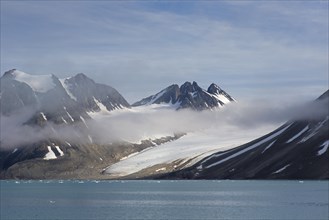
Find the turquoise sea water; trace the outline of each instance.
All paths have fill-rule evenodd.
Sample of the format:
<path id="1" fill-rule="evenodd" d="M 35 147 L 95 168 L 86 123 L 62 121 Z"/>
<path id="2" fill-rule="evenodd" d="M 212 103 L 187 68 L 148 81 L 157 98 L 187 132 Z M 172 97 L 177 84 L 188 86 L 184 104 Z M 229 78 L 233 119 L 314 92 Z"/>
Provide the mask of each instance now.
<path id="1" fill-rule="evenodd" d="M 0 220 L 13 219 L 40 219 L 44 220 L 49 219 L 160 219 L 267 219 L 287 219 L 291 220 L 310 219 L 329 219 L 328 195 L 329 187 L 329 181 L 215 181 L 45 181 L 1 181 L 1 205 Z"/>

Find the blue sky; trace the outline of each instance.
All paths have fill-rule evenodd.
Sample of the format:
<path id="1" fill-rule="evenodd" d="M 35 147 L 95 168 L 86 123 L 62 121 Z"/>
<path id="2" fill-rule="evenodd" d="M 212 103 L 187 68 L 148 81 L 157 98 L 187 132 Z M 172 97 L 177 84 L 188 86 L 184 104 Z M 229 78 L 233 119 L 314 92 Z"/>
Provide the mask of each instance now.
<path id="1" fill-rule="evenodd" d="M 54 74 L 60 77 L 66 77 L 82 72 L 98 82 L 108 84 L 116 88 L 130 103 L 152 94 L 174 83 L 181 84 L 187 81 L 196 81 L 204 88 L 213 82 L 219 85 L 238 100 L 268 98 L 279 101 L 293 98 L 302 99 L 313 99 L 328 89 L 328 1 L 111 1 L 1 1 L 1 74 L 10 69 L 15 68 L 33 74 Z"/>

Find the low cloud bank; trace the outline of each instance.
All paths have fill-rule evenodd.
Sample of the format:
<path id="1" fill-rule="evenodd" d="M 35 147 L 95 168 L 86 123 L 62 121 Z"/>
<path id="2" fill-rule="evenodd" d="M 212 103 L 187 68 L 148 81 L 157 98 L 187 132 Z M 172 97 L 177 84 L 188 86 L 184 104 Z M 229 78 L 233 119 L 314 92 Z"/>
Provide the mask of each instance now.
<path id="1" fill-rule="evenodd" d="M 23 124 L 35 113 L 27 109 L 11 117 L 1 116 L 1 148 L 9 149 L 38 142 L 49 138 L 78 144 L 87 143 L 96 143 L 105 144 L 117 141 L 126 141 L 137 142 L 144 139 L 155 138 L 182 132 L 190 132 L 210 129 L 215 130 L 220 135 L 225 130 L 229 129 L 238 132 L 243 132 L 244 129 L 252 129 L 270 125 L 279 125 L 289 120 L 312 120 L 324 118 L 328 113 L 328 99 L 304 104 L 298 103 L 291 104 L 273 103 L 262 101 L 244 103 L 242 102 L 230 104 L 223 108 L 216 110 L 199 112 L 188 110 L 184 110 L 176 111 L 168 109 L 149 109 L 135 108 L 131 110 L 122 110 L 110 113 L 106 115 L 99 115 L 90 120 L 86 120 L 87 126 L 83 123 L 72 125 L 56 125 L 50 122 L 44 127 L 33 127 Z"/>

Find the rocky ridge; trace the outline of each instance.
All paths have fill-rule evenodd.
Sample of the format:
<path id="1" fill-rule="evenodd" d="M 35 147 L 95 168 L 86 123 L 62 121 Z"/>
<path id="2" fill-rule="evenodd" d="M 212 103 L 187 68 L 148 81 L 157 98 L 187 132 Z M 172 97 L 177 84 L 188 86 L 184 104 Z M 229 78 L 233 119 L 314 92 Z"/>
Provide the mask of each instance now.
<path id="1" fill-rule="evenodd" d="M 187 108 L 195 110 L 202 110 L 220 107 L 228 103 L 235 101 L 231 96 L 214 83 L 209 86 L 207 90 L 202 89 L 196 82 L 190 83 L 191 82 L 186 82 L 179 87 L 176 83 L 164 89 L 158 93 L 150 96 L 139 101 L 133 104 L 132 106 L 139 106 L 155 104 L 167 104 L 171 106 L 176 109 L 185 109 Z"/>

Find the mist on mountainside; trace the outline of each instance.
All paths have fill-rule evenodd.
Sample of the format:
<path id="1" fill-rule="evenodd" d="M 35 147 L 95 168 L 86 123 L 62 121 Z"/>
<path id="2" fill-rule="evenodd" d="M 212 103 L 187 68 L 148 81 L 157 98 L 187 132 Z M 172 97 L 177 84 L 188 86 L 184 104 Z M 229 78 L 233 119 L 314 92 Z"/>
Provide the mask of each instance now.
<path id="1" fill-rule="evenodd" d="M 236 132 L 243 132 L 244 129 L 251 129 L 269 125 L 277 126 L 288 120 L 296 119 L 299 120 L 320 118 L 329 113 L 326 107 L 328 101 L 325 99 L 314 102 L 282 104 L 283 103 L 272 103 L 268 101 L 243 103 L 245 102 L 232 103 L 222 108 L 214 110 L 196 111 L 185 109 L 177 111 L 169 109 L 150 109 L 137 107 L 132 110 L 127 109 L 114 111 L 106 114 L 100 114 L 83 122 L 76 122 L 76 124 L 55 124 L 49 121 L 42 127 L 29 125 L 25 122 L 35 113 L 32 109 L 26 108 L 22 109 L 14 115 L 10 116 L 1 115 L 1 148 L 6 149 L 34 143 L 47 139 L 52 139 L 65 141 L 74 143 L 105 144 L 120 141 L 137 142 L 144 139 L 155 138 L 171 135 L 175 133 L 182 133 L 213 129 L 220 135 L 222 131 L 229 129 Z"/>

